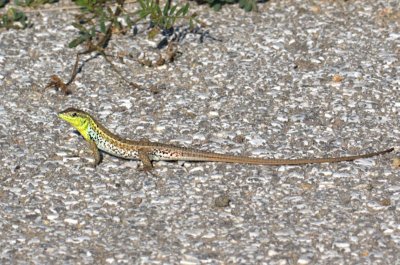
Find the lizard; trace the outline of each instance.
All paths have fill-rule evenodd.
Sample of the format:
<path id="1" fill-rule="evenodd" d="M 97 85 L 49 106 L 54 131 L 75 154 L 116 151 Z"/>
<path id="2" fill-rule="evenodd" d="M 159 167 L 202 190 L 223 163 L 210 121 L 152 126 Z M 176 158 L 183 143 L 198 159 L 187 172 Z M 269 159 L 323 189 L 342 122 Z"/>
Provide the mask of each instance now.
<path id="1" fill-rule="evenodd" d="M 395 149 L 391 148 L 381 151 L 368 153 L 360 155 L 356 155 L 339 157 L 313 158 L 289 159 L 269 159 L 217 153 L 160 143 L 143 140 L 136 141 L 125 139 L 111 132 L 87 112 L 74 108 L 68 108 L 58 113 L 58 117 L 70 123 L 83 137 L 88 142 L 95 159 L 95 167 L 99 164 L 101 159 L 100 150 L 107 153 L 120 158 L 140 160 L 143 164 L 143 169 L 148 170 L 152 169 L 152 161 L 157 161 L 161 160 L 170 161 L 187 161 L 218 162 L 268 165 L 273 166 L 284 165 L 294 165 L 328 163 L 340 162 L 372 157 L 391 152 Z"/>

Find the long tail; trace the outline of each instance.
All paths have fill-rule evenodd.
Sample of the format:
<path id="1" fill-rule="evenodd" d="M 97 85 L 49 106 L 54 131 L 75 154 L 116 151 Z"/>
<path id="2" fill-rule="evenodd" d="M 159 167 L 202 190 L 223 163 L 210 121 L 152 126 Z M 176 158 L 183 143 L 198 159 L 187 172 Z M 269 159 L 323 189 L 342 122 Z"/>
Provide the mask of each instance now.
<path id="1" fill-rule="evenodd" d="M 328 163 L 332 163 L 346 161 L 352 161 L 357 159 L 368 158 L 391 152 L 395 149 L 391 148 L 385 150 L 376 152 L 359 155 L 339 157 L 317 158 L 291 159 L 268 159 L 239 156 L 206 152 L 198 152 L 194 153 L 189 151 L 181 153 L 183 160 L 192 161 L 206 161 L 215 162 L 238 163 L 252 164 L 267 165 L 298 165 L 305 164 Z"/>

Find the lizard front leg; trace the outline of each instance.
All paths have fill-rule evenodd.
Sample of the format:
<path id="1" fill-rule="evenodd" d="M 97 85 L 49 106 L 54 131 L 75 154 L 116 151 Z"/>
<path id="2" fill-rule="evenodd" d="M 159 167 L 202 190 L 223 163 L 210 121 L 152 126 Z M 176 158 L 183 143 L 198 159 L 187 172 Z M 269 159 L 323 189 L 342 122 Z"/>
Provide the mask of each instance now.
<path id="1" fill-rule="evenodd" d="M 148 154 L 148 151 L 147 151 L 143 149 L 139 149 L 138 151 L 138 155 L 139 159 L 143 164 L 143 170 L 145 171 L 149 171 L 154 168 Z"/>
<path id="2" fill-rule="evenodd" d="M 101 157 L 100 152 L 95 142 L 91 140 L 88 140 L 89 146 L 92 152 L 95 159 L 94 167 L 96 167 L 101 161 Z"/>

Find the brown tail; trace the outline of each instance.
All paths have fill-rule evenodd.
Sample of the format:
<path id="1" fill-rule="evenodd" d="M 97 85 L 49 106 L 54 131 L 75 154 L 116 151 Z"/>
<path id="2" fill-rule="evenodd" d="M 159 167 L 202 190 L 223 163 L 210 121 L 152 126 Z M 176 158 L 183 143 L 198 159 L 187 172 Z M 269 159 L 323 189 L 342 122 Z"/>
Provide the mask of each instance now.
<path id="1" fill-rule="evenodd" d="M 340 157 L 316 158 L 294 159 L 268 159 L 238 156 L 205 152 L 197 153 L 193 156 L 189 153 L 184 154 L 185 158 L 184 160 L 199 161 L 221 162 L 232 163 L 259 164 L 257 165 L 299 165 L 304 164 L 327 163 L 332 163 L 346 161 L 352 161 L 358 159 L 367 158 L 372 157 L 391 152 L 395 149 L 391 148 L 382 151 L 370 153 L 359 155 Z"/>

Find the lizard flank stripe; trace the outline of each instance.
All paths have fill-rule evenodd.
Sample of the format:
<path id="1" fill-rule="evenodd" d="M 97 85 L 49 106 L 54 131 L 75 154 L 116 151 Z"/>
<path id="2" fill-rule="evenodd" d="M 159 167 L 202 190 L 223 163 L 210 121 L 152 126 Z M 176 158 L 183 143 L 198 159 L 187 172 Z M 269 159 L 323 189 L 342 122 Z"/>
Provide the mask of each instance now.
<path id="1" fill-rule="evenodd" d="M 94 122 L 91 122 L 88 127 L 88 134 L 90 139 L 94 141 L 99 149 L 112 155 L 123 158 L 134 159 L 138 159 L 138 151 L 128 147 L 123 143 L 119 142 L 116 140 L 111 138 L 100 130 L 99 129 Z"/>

